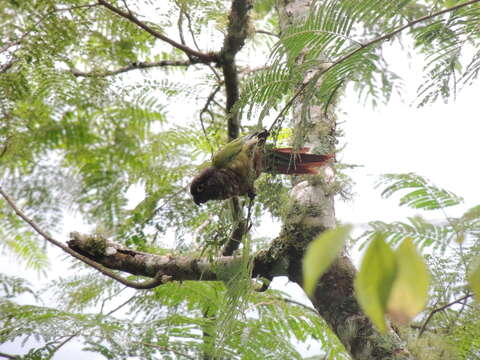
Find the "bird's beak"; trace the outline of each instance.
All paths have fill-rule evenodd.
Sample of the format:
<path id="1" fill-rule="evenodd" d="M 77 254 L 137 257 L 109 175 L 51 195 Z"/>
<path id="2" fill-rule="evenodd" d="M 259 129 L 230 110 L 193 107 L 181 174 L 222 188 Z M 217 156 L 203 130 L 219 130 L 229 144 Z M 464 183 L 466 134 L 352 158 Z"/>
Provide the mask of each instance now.
<path id="1" fill-rule="evenodd" d="M 194 201 L 197 206 L 201 206 L 201 205 L 203 202 L 199 199 L 194 199 Z"/>

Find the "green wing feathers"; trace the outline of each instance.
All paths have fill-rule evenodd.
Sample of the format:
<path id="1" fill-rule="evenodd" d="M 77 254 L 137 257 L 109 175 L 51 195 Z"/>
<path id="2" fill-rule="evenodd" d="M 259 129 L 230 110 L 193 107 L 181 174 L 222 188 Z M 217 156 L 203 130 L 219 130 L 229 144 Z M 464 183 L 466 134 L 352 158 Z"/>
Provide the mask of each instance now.
<path id="1" fill-rule="evenodd" d="M 241 151 L 243 147 L 244 143 L 244 138 L 239 138 L 228 143 L 213 155 L 212 164 L 215 168 L 222 168 L 227 167 L 230 162 L 236 158 Z"/>
<path id="2" fill-rule="evenodd" d="M 235 161 L 242 151 L 243 151 L 246 158 L 252 156 L 248 153 L 254 145 L 263 145 L 268 135 L 268 133 L 265 129 L 234 140 L 228 143 L 222 148 L 214 154 L 212 161 L 212 165 L 217 168 L 222 168 L 229 167 L 232 161 Z"/>

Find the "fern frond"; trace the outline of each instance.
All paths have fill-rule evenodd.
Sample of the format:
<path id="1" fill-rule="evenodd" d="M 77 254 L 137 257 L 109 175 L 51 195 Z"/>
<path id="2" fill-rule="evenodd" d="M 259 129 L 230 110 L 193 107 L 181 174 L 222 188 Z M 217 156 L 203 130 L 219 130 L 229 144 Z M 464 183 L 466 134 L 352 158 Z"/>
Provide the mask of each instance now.
<path id="1" fill-rule="evenodd" d="M 407 190 L 412 190 L 401 196 L 400 201 L 400 206 L 405 205 L 416 209 L 433 210 L 445 208 L 445 207 L 457 205 L 463 202 L 462 198 L 447 190 L 437 187 L 421 176 L 411 173 L 404 174 L 388 174 L 382 175 L 376 185 L 376 188 L 384 187 L 381 194 L 383 198 L 388 198 L 400 191 Z"/>
<path id="2" fill-rule="evenodd" d="M 38 296 L 28 281 L 18 276 L 0 274 L 0 293 L 2 297 L 9 298 L 13 298 L 26 293 L 33 295 L 35 299 L 38 299 Z"/>
<path id="3" fill-rule="evenodd" d="M 355 20 L 346 13 L 342 2 L 335 0 L 334 1 L 318 2 L 312 8 L 307 19 L 298 24 L 294 24 L 285 31 L 276 47 L 273 50 L 272 56 L 277 57 L 286 56 L 289 63 L 295 62 L 301 52 L 308 57 L 305 59 L 318 59 L 319 55 L 326 59 L 330 58 L 330 54 L 336 54 L 341 53 L 346 41 L 354 42 L 350 35 Z"/>
<path id="4" fill-rule="evenodd" d="M 88 308 L 92 309 L 102 303 L 105 304 L 109 298 L 111 300 L 116 296 L 120 295 L 122 287 L 110 279 L 101 276 L 97 273 L 89 273 L 84 275 L 73 275 L 67 278 L 64 278 L 50 282 L 45 290 L 50 291 L 57 297 L 60 309 L 64 309 L 67 311 L 83 311 Z"/>
<path id="5" fill-rule="evenodd" d="M 444 248 L 457 232 L 449 225 L 435 224 L 426 220 L 419 216 L 408 218 L 408 222 L 400 222 L 387 223 L 380 221 L 373 221 L 368 224 L 370 229 L 364 232 L 357 240 L 362 240 L 359 247 L 362 248 L 373 239 L 376 235 L 380 233 L 385 235 L 386 241 L 393 245 L 398 245 L 407 238 L 411 239 L 422 248 L 431 247 L 435 249 L 440 248 Z"/>
<path id="6" fill-rule="evenodd" d="M 38 244 L 38 240 L 33 233 L 27 231 L 15 236 L 14 238 L 8 239 L 0 244 L 1 247 L 7 250 L 23 261 L 27 268 L 30 268 L 44 274 L 50 263 L 44 249 Z"/>
<path id="7" fill-rule="evenodd" d="M 425 82 L 419 87 L 418 94 L 420 99 L 419 104 L 421 106 L 433 102 L 440 97 L 446 101 L 451 97 L 455 98 L 458 86 L 467 84 L 477 77 L 476 59 L 472 58 L 471 62 L 464 71 L 460 61 L 462 55 L 474 44 L 474 49 L 478 44 L 478 30 L 476 26 L 480 20 L 480 6 L 472 5 L 457 10 L 435 21 L 413 30 L 415 38 L 415 46 L 428 55 L 424 69 L 425 73 Z"/>
<path id="8" fill-rule="evenodd" d="M 298 74 L 290 70 L 285 63 L 275 63 L 269 67 L 256 72 L 245 78 L 241 96 L 234 107 L 242 114 L 246 111 L 244 115 L 248 118 L 252 118 L 257 106 L 264 110 L 262 113 L 264 115 L 257 121 L 261 122 L 262 117 L 266 116 L 268 110 L 280 103 L 285 95 L 291 91 L 293 85 L 297 83 L 299 79 Z"/>
<path id="9" fill-rule="evenodd" d="M 464 72 L 460 80 L 462 83 L 462 85 L 467 86 L 473 84 L 473 82 L 477 79 L 480 72 L 480 49 L 473 54 L 473 55 L 470 62 L 469 63 L 466 67 Z"/>

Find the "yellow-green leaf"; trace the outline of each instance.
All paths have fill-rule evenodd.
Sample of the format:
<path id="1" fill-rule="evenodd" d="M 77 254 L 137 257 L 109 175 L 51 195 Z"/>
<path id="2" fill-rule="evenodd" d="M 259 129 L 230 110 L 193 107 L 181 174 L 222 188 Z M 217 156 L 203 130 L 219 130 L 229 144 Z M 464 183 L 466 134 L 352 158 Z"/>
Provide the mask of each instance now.
<path id="1" fill-rule="evenodd" d="M 478 302 L 479 300 L 480 302 L 480 258 L 478 258 L 474 261 L 474 265 L 470 273 L 468 278 L 470 287 L 472 290 Z"/>
<path id="2" fill-rule="evenodd" d="M 397 263 L 397 273 L 390 295 L 388 303 L 388 314 L 393 321 L 402 325 L 406 325 L 420 312 L 424 309 L 428 299 L 428 289 L 430 281 L 430 277 L 427 266 L 423 258 L 417 251 L 412 239 L 406 238 L 395 252 Z"/>
<path id="3" fill-rule="evenodd" d="M 388 300 L 397 270 L 396 258 L 394 252 L 386 243 L 382 234 L 378 234 L 372 241 L 364 255 L 361 266 L 354 283 L 356 298 L 364 312 L 381 332 L 385 332 L 387 328 L 385 320 L 385 314 Z"/>
<path id="4" fill-rule="evenodd" d="M 342 226 L 325 231 L 309 244 L 304 257 L 303 264 L 304 288 L 308 295 L 312 295 L 318 280 L 329 267 L 336 258 L 342 249 L 351 229 L 351 225 L 346 226 Z"/>

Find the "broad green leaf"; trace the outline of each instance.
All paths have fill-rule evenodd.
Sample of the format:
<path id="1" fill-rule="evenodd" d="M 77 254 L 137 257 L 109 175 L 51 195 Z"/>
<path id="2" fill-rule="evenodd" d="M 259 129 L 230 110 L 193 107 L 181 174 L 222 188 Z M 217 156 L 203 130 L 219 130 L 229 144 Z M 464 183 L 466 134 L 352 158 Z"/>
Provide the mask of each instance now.
<path id="1" fill-rule="evenodd" d="M 351 230 L 352 226 L 346 225 L 325 231 L 309 244 L 304 257 L 303 262 L 304 288 L 308 295 L 312 295 L 318 280 L 330 266 L 342 249 Z"/>
<path id="2" fill-rule="evenodd" d="M 430 281 L 430 276 L 426 265 L 423 258 L 417 251 L 412 239 L 406 238 L 395 252 L 397 263 L 397 274 L 391 292 L 388 303 L 388 314 L 394 322 L 404 325 L 410 322 L 419 312 L 423 310 L 428 298 L 428 289 Z"/>
<path id="3" fill-rule="evenodd" d="M 474 261 L 474 265 L 472 271 L 470 272 L 469 279 L 469 284 L 478 302 L 479 300 L 480 302 L 480 257 Z"/>
<path id="4" fill-rule="evenodd" d="M 372 241 L 367 250 L 363 258 L 361 266 L 354 283 L 356 297 L 362 309 L 378 329 L 382 332 L 386 332 L 385 314 L 389 297 L 397 271 L 396 257 L 391 248 L 387 245 L 383 234 L 378 234 Z"/>

